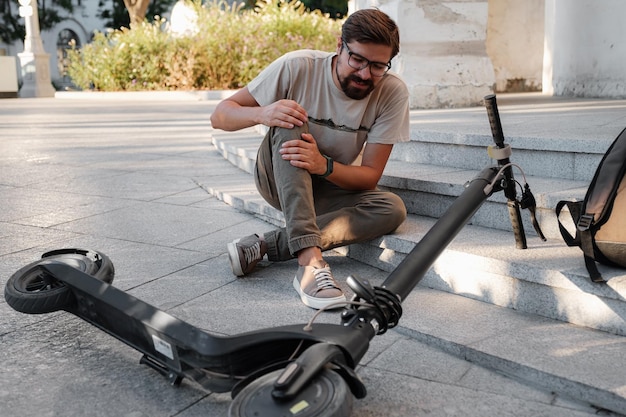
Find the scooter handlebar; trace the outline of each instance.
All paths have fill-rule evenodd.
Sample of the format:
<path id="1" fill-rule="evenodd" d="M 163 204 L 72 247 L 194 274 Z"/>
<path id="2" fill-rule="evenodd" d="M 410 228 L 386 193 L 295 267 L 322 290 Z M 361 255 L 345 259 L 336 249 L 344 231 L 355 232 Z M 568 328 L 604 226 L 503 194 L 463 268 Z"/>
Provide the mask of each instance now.
<path id="1" fill-rule="evenodd" d="M 517 249 L 525 249 L 527 246 L 526 238 L 522 223 L 520 211 L 520 205 L 517 200 L 516 191 L 516 183 L 513 176 L 512 168 L 509 166 L 504 169 L 504 193 L 507 198 L 509 215 L 516 242 Z M 505 148 L 504 137 L 500 118 L 495 94 L 484 96 L 484 101 L 488 116 L 494 142 L 498 148 Z M 498 160 L 499 166 L 505 166 L 510 162 L 508 157 Z"/>
<path id="2" fill-rule="evenodd" d="M 487 110 L 488 117 L 491 128 L 493 138 L 496 145 L 500 148 L 504 148 L 504 137 L 500 118 L 497 105 L 496 96 L 493 94 L 484 97 L 485 106 Z"/>

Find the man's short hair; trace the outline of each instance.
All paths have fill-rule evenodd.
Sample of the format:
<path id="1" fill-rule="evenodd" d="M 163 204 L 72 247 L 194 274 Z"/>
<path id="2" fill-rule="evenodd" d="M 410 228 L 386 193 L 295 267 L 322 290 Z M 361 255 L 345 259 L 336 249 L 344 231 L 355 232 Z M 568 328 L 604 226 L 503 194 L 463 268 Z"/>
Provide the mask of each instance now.
<path id="1" fill-rule="evenodd" d="M 399 29 L 395 22 L 386 14 L 378 9 L 372 8 L 359 10 L 349 15 L 342 27 L 342 39 L 346 42 L 372 43 L 385 45 L 392 47 L 392 53 L 391 58 L 395 57 L 399 51 Z"/>

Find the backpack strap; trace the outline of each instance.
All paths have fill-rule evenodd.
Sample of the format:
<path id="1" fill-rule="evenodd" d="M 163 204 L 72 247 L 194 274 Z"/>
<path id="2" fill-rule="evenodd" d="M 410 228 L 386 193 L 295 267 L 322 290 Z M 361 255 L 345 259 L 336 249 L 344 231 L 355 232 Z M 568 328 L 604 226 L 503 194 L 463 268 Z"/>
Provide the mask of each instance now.
<path id="1" fill-rule="evenodd" d="M 586 268 L 589 274 L 591 280 L 596 283 L 606 283 L 598 269 L 594 258 L 593 257 L 594 250 L 593 245 L 593 237 L 591 232 L 588 228 L 587 230 L 580 231 L 581 248 L 584 254 L 584 259 Z"/>
<path id="2" fill-rule="evenodd" d="M 581 216 L 583 202 L 579 201 L 561 201 L 557 203 L 555 210 L 558 222 L 559 230 L 567 246 L 577 246 L 581 248 L 583 252 L 585 265 L 591 280 L 596 283 L 606 283 L 598 269 L 594 259 L 593 236 L 590 229 L 590 226 L 593 219 L 589 219 L 588 216 Z M 567 206 L 573 221 L 576 226 L 576 231 L 575 236 L 572 236 L 562 223 L 559 217 L 560 213 L 565 206 Z"/>
<path id="3" fill-rule="evenodd" d="M 563 208 L 567 206 L 573 222 L 576 224 L 580 216 L 582 202 L 578 201 L 567 201 L 563 200 L 558 202 L 556 206 L 555 211 L 560 232 L 567 246 L 576 246 L 580 247 L 580 237 L 578 231 L 576 232 L 575 236 L 572 236 L 562 223 L 560 219 L 560 214 Z"/>

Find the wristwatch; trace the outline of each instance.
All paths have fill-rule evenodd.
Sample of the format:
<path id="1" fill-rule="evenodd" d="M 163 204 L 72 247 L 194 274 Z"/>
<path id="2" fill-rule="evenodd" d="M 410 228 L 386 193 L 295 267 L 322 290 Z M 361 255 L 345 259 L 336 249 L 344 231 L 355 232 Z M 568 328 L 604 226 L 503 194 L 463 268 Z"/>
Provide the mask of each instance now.
<path id="1" fill-rule="evenodd" d="M 326 155 L 322 154 L 326 159 L 327 161 L 327 168 L 325 173 L 321 175 L 319 176 L 323 178 L 324 178 L 332 174 L 334 166 L 333 159 L 330 157 Z"/>

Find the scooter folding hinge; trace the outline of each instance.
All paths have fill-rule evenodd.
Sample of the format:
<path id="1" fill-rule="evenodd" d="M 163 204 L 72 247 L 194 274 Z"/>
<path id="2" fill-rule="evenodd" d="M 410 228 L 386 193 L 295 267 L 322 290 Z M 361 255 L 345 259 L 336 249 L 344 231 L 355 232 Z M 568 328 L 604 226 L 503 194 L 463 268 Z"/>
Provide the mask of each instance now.
<path id="1" fill-rule="evenodd" d="M 512 154 L 512 150 L 509 144 L 505 144 L 503 148 L 493 145 L 488 146 L 488 154 L 491 159 L 498 160 L 504 160 L 509 158 Z"/>

